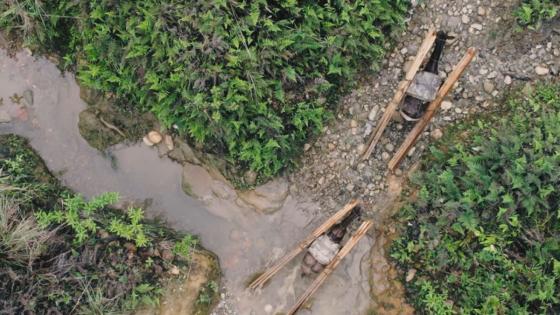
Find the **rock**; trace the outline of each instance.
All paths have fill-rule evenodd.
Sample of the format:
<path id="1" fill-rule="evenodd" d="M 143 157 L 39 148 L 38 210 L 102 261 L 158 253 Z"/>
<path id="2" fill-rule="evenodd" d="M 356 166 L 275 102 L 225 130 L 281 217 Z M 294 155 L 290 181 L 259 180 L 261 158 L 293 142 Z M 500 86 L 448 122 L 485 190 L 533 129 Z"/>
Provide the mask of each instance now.
<path id="1" fill-rule="evenodd" d="M 486 9 L 483 7 L 478 7 L 478 15 L 482 16 L 486 15 Z"/>
<path id="2" fill-rule="evenodd" d="M 442 110 L 446 111 L 452 108 L 453 105 L 452 102 L 448 101 L 443 101 L 441 105 Z"/>
<path id="3" fill-rule="evenodd" d="M 390 154 L 387 152 L 383 152 L 382 155 L 381 154 L 383 160 L 385 161 L 389 159 L 390 158 Z"/>
<path id="4" fill-rule="evenodd" d="M 162 135 L 159 132 L 155 131 L 150 131 L 147 136 L 149 141 L 154 144 L 159 144 L 163 139 Z"/>
<path id="5" fill-rule="evenodd" d="M 169 273 L 173 275 L 179 275 L 180 273 L 180 269 L 176 266 L 174 265 L 170 268 Z"/>
<path id="6" fill-rule="evenodd" d="M 443 133 L 440 129 L 436 129 L 434 130 L 430 133 L 430 134 L 432 138 L 436 140 L 440 139 L 443 135 Z"/>
<path id="7" fill-rule="evenodd" d="M 166 249 L 161 250 L 161 258 L 165 261 L 169 262 L 173 261 L 174 257 L 174 256 L 173 252 L 169 249 L 166 248 Z"/>
<path id="8" fill-rule="evenodd" d="M 471 28 L 475 30 L 481 31 L 483 28 L 483 26 L 482 25 L 478 23 L 475 23 L 471 25 Z"/>
<path id="9" fill-rule="evenodd" d="M 25 103 L 26 106 L 32 106 L 34 102 L 33 93 L 33 91 L 28 89 L 23 92 L 23 96 Z"/>
<path id="10" fill-rule="evenodd" d="M 414 60 L 409 60 L 405 62 L 402 69 L 404 73 L 407 73 L 410 69 L 412 67 L 413 61 Z"/>
<path id="11" fill-rule="evenodd" d="M 470 21 L 470 20 L 469 16 L 466 15 L 462 15 L 462 21 L 464 24 L 468 24 Z"/>
<path id="12" fill-rule="evenodd" d="M 549 69 L 547 67 L 539 65 L 535 69 L 536 74 L 540 76 L 543 76 L 548 74 L 549 73 Z"/>
<path id="13" fill-rule="evenodd" d="M 0 123 L 9 123 L 11 120 L 11 118 L 7 111 L 3 110 L 0 110 Z"/>
<path id="14" fill-rule="evenodd" d="M 172 137 L 169 135 L 165 135 L 164 138 L 164 143 L 169 151 L 170 151 L 174 149 L 174 143 Z"/>
<path id="15" fill-rule="evenodd" d="M 369 113 L 368 118 L 368 120 L 373 121 L 374 121 L 377 116 L 379 110 L 379 106 L 377 105 L 375 105 L 371 110 Z"/>
<path id="16" fill-rule="evenodd" d="M 512 82 L 512 78 L 509 76 L 507 76 L 504 78 L 504 82 L 506 85 L 510 85 Z"/>
<path id="17" fill-rule="evenodd" d="M 142 138 L 144 144 L 148 146 L 152 146 L 156 145 L 147 137 L 149 136 L 144 136 L 143 139 Z"/>
<path id="18" fill-rule="evenodd" d="M 351 126 L 351 128 L 357 128 L 358 126 L 358 122 L 355 120 L 351 120 L 350 124 Z"/>
<path id="19" fill-rule="evenodd" d="M 350 192 L 351 192 L 353 191 L 355 187 L 354 184 L 350 183 L 346 186 L 346 190 Z"/>
<path id="20" fill-rule="evenodd" d="M 251 186 L 255 184 L 257 179 L 257 173 L 251 170 L 249 170 L 245 172 L 244 177 L 243 175 L 246 184 L 251 185 Z"/>
<path id="21" fill-rule="evenodd" d="M 493 82 L 489 80 L 485 80 L 483 84 L 484 91 L 490 94 L 494 91 L 495 87 L 494 83 Z"/>
<path id="22" fill-rule="evenodd" d="M 201 163 L 190 146 L 185 142 L 181 140 L 175 139 L 175 147 L 172 151 L 167 154 L 172 159 L 180 163 L 189 163 L 191 164 L 200 165 Z"/>
<path id="23" fill-rule="evenodd" d="M 289 187 L 288 181 L 284 178 L 278 178 L 256 188 L 255 189 L 239 193 L 240 199 L 255 208 L 257 211 L 268 214 L 272 213 L 278 210 L 283 206 L 284 202 L 288 195 Z"/>
<path id="24" fill-rule="evenodd" d="M 304 145 L 304 151 L 308 151 L 311 147 L 312 146 L 308 143 L 307 143 L 305 144 Z"/>
<path id="25" fill-rule="evenodd" d="M 416 269 L 412 268 L 413 269 L 409 269 L 406 276 L 406 282 L 409 282 L 413 280 L 417 271 Z"/>
<path id="26" fill-rule="evenodd" d="M 267 304 L 266 306 L 265 304 L 264 311 L 268 314 L 272 313 L 273 309 L 273 306 L 269 304 Z"/>
<path id="27" fill-rule="evenodd" d="M 394 148 L 394 145 L 392 143 L 388 143 L 385 145 L 385 149 L 389 152 L 393 152 Z"/>

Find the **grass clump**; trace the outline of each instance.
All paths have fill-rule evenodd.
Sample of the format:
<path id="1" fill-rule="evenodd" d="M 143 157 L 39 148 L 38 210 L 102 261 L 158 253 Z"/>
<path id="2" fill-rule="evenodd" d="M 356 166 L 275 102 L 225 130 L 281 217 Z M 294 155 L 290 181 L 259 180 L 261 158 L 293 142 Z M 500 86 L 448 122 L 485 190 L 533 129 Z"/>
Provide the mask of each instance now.
<path id="1" fill-rule="evenodd" d="M 161 287 L 170 270 L 188 266 L 191 254 L 197 245 L 197 240 L 192 236 L 179 234 L 145 218 L 142 209 L 131 207 L 124 213 L 109 208 L 118 201 L 118 194 L 106 193 L 88 200 L 64 188 L 48 171 L 40 159 L 28 146 L 24 139 L 16 136 L 0 136 L 0 313 L 14 314 L 58 312 L 64 314 L 86 313 L 103 314 L 128 312 L 142 305 L 157 305 L 162 291 Z"/>
<path id="2" fill-rule="evenodd" d="M 424 160 L 422 170 L 413 181 L 418 197 L 410 201 L 399 213 L 404 224 L 402 236 L 393 243 L 391 255 L 404 270 L 417 269 L 416 277 L 407 284 L 408 298 L 421 314 L 556 314 L 560 309 L 560 126 L 560 84 L 539 86 L 531 97 L 511 100 L 495 117 L 478 119 L 460 126 L 448 140 L 431 147 L 433 156 Z"/>
<path id="3" fill-rule="evenodd" d="M 514 13 L 517 20 L 520 25 L 532 29 L 539 29 L 543 22 L 550 20 L 554 18 L 558 15 L 560 8 L 560 0 L 524 0 L 521 4 L 519 8 Z"/>
<path id="4" fill-rule="evenodd" d="M 312 1 L 182 0 L 116 1 L 98 0 L 82 2 L 60 0 L 41 4 L 43 15 L 17 12 L 37 11 L 37 1 L 29 1 L 23 10 L 11 10 L 13 3 L 9 1 L 4 5 L 8 10 L 0 19 L 0 25 L 5 25 L 17 33 L 17 25 L 35 24 L 36 30 L 22 33 L 33 37 L 29 41 L 45 43 L 44 36 L 58 38 L 61 18 L 54 18 L 53 22 L 43 23 L 45 17 L 68 16 L 66 28 L 70 34 L 62 52 L 66 66 L 75 66 L 79 80 L 87 86 L 114 95 L 122 102 L 154 112 L 166 128 L 174 127 L 208 151 L 225 157 L 238 173 L 250 169 L 258 173 L 261 180 L 276 174 L 291 163 L 309 137 L 320 131 L 338 97 L 360 69 L 375 68 L 387 45 L 387 35 L 402 24 L 409 0 L 373 1 Z"/>

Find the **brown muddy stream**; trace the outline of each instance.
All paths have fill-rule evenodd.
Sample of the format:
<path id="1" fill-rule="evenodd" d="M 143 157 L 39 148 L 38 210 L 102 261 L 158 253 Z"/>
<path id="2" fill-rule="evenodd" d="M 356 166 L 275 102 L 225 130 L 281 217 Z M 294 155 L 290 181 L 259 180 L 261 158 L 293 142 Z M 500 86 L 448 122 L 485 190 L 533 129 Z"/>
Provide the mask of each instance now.
<path id="1" fill-rule="evenodd" d="M 279 257 L 325 219 L 319 206 L 307 200 L 297 200 L 289 195 L 281 210 L 270 215 L 260 214 L 238 202 L 237 192 L 226 183 L 212 178 L 205 170 L 198 166 L 186 167 L 189 183 L 200 198 L 196 199 L 184 194 L 181 185 L 182 166 L 166 158 L 159 158 L 157 150 L 140 143 L 128 146 L 120 145 L 110 149 L 112 158 L 90 147 L 80 136 L 77 125 L 79 113 L 87 107 L 79 96 L 79 88 L 72 74 L 61 74 L 55 65 L 46 59 L 33 57 L 24 52 L 17 53 L 16 58 L 10 58 L 4 50 L 0 50 L 0 96 L 3 100 L 0 110 L 9 113 L 12 122 L 0 124 L 0 133 L 14 133 L 27 137 L 51 169 L 68 187 L 88 197 L 107 191 L 119 192 L 123 200 L 136 201 L 151 200 L 151 206 L 145 211 L 153 216 L 158 215 L 167 220 L 171 226 L 200 236 L 203 246 L 217 254 L 224 273 L 224 287 L 230 297 L 228 302 L 236 314 L 273 314 L 286 311 L 311 281 L 299 277 L 300 257 L 281 272 L 261 292 L 249 293 L 243 288 L 249 278 Z M 370 239 L 363 239 L 316 294 L 310 309 L 301 310 L 299 314 L 365 314 L 370 302 L 368 278 Z M 33 106 L 16 105 L 10 98 L 15 93 L 20 95 L 26 90 L 32 90 L 34 98 Z"/>

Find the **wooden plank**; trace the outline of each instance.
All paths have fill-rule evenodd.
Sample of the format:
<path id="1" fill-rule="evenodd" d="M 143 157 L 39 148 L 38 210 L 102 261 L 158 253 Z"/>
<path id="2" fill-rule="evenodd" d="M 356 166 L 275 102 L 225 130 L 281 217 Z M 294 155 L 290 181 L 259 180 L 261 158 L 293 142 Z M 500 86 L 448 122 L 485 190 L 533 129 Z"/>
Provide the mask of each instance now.
<path id="1" fill-rule="evenodd" d="M 334 258 L 317 277 L 310 286 L 304 293 L 297 301 L 295 305 L 287 313 L 287 315 L 291 315 L 295 314 L 302 305 L 313 295 L 326 279 L 334 270 L 346 255 L 350 252 L 366 233 L 370 229 L 373 224 L 372 221 L 365 221 L 352 236 Z"/>
<path id="2" fill-rule="evenodd" d="M 420 67 L 434 43 L 436 38 L 436 32 L 434 28 L 431 28 L 426 35 L 418 51 L 410 68 L 407 72 L 404 79 L 400 82 L 394 97 L 388 105 L 381 119 L 378 123 L 374 131 L 369 138 L 366 148 L 362 154 L 360 160 L 365 160 L 369 158 L 379 140 L 390 121 L 394 112 L 401 103 L 408 89 Z"/>
<path id="3" fill-rule="evenodd" d="M 306 249 L 315 239 L 326 232 L 335 224 L 347 216 L 350 211 L 361 202 L 358 200 L 352 200 L 340 210 L 332 216 L 309 235 L 302 241 L 291 251 L 283 257 L 275 264 L 251 283 L 248 287 L 253 290 L 261 287 L 281 269 L 300 253 Z"/>
<path id="4" fill-rule="evenodd" d="M 420 135 L 422 133 L 433 117 L 444 99 L 454 86 L 476 54 L 476 49 L 472 47 L 468 49 L 466 54 L 463 58 L 457 65 L 448 78 L 439 90 L 436 98 L 429 105 L 426 111 L 402 144 L 388 164 L 391 171 L 394 171 L 404 157 L 415 143 Z"/>

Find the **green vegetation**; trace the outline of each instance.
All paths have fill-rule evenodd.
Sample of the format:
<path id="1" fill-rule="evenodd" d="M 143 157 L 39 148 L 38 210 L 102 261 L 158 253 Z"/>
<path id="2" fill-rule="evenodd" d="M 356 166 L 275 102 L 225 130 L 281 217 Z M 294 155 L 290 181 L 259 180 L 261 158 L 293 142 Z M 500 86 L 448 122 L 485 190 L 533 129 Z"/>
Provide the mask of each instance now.
<path id="1" fill-rule="evenodd" d="M 114 193 L 103 194 L 88 201 L 64 188 L 48 171 L 40 159 L 28 146 L 24 139 L 12 135 L 0 137 L 0 309 L 0 313 L 47 313 L 54 310 L 64 314 L 79 313 L 103 314 L 129 311 L 141 305 L 157 305 L 161 294 L 162 281 L 166 278 L 165 274 L 177 266 L 186 266 L 197 242 L 191 235 L 182 236 L 154 222 L 145 220 L 142 209 L 132 207 L 125 213 L 107 208 L 118 200 L 118 195 Z"/>
<path id="2" fill-rule="evenodd" d="M 167 128 L 173 127 L 210 152 L 224 156 L 239 173 L 247 169 L 255 170 L 262 180 L 276 174 L 291 163 L 309 137 L 320 131 L 338 97 L 360 69 L 375 68 L 387 45 L 387 35 L 402 23 L 408 0 L 373 1 L 359 0 L 304 1 L 190 0 L 109 1 L 99 0 L 80 2 L 65 0 L 42 2 L 30 0 L 0 3 L 0 27 L 4 26 L 12 37 L 24 37 L 26 43 L 44 48 L 56 41 L 56 51 L 61 52 L 65 65 L 74 67 L 81 82 L 87 86 L 116 96 L 120 104 L 131 104 L 143 110 L 151 110 Z"/>
<path id="3" fill-rule="evenodd" d="M 419 312 L 427 314 L 556 314 L 560 309 L 560 125 L 560 85 L 539 86 L 531 97 L 518 96 L 491 117 L 477 119 L 456 128 L 447 139 L 431 148 L 433 156 L 424 161 L 422 170 L 413 181 L 416 194 L 403 208 L 400 215 L 404 230 L 401 237 L 392 246 L 392 256 L 404 270 L 416 269 L 417 273 L 413 280 L 407 283 L 407 290 L 410 300 Z"/>
<path id="4" fill-rule="evenodd" d="M 560 8 L 560 0 L 524 0 L 519 8 L 515 11 L 515 15 L 519 24 L 522 26 L 525 26 L 532 29 L 537 29 L 541 26 L 544 21 L 550 20 L 557 16 L 559 12 Z"/>

